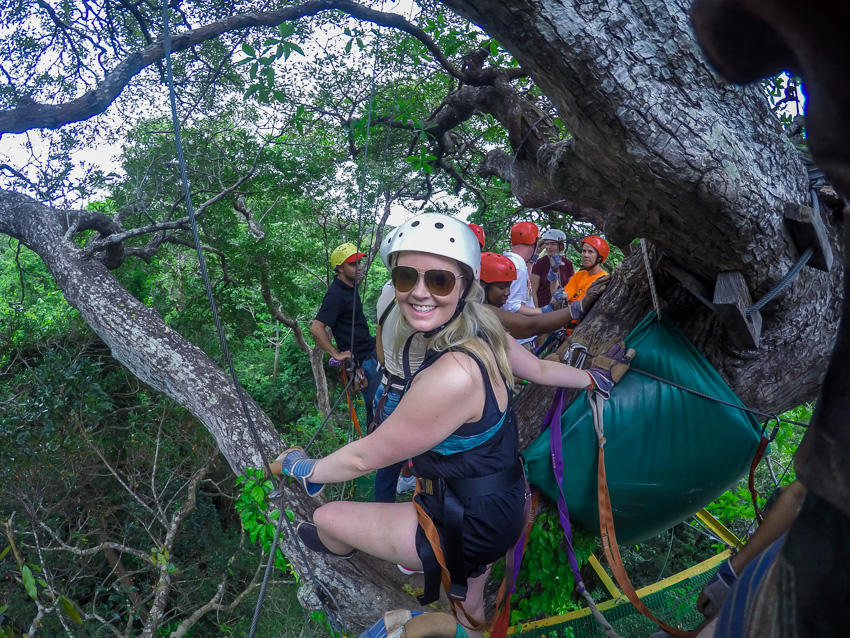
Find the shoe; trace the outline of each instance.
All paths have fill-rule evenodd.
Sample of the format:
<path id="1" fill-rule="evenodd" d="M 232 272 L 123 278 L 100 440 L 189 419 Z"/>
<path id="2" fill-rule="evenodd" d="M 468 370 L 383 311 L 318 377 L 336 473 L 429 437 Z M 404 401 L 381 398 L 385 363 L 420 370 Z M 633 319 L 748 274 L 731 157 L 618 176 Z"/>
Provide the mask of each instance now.
<path id="1" fill-rule="evenodd" d="M 325 554 L 344 559 L 349 559 L 356 553 L 356 549 L 344 554 L 338 554 L 331 551 L 324 545 L 319 537 L 317 528 L 315 524 L 307 522 L 301 522 L 296 529 L 296 533 L 303 544 L 308 548 L 316 552 Z"/>
<path id="2" fill-rule="evenodd" d="M 397 566 L 402 573 L 406 575 L 411 575 L 421 573 L 425 573 L 421 570 L 411 569 L 398 564 Z"/>
<path id="3" fill-rule="evenodd" d="M 415 489 L 415 477 L 411 476 L 412 477 L 399 477 L 397 482 L 396 493 L 399 494 L 403 494 L 413 492 Z"/>

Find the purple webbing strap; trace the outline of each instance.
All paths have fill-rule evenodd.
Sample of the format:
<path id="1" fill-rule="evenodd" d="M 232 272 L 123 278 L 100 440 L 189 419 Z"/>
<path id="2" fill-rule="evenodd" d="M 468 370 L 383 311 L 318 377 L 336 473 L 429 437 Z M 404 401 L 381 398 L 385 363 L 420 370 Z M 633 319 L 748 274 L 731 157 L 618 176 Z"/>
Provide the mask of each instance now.
<path id="1" fill-rule="evenodd" d="M 577 589 L 581 594 L 585 589 L 580 574 L 576 556 L 573 547 L 573 540 L 568 509 L 563 490 L 563 467 L 561 421 L 561 416 L 564 410 L 565 398 L 565 392 L 564 388 L 558 388 L 549 411 L 546 416 L 541 427 L 541 433 L 548 428 L 550 436 L 550 447 L 553 472 L 559 490 L 558 507 L 559 519 L 567 541 L 569 562 L 573 571 Z"/>
<path id="2" fill-rule="evenodd" d="M 510 591 L 515 593 L 516 589 L 515 586 L 520 570 L 524 552 L 525 542 L 525 537 L 528 532 L 528 523 L 533 515 L 531 511 L 531 506 L 533 489 L 526 481 L 526 498 L 524 510 L 524 515 L 523 519 L 526 523 L 518 540 L 512 550 L 513 554 L 513 578 Z"/>

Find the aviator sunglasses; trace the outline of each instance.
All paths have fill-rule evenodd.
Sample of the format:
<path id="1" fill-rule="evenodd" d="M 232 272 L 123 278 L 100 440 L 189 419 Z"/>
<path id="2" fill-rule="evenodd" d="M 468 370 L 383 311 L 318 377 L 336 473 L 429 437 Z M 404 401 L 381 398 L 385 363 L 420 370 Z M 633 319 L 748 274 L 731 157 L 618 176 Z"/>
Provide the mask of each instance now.
<path id="1" fill-rule="evenodd" d="M 404 293 L 411 291 L 417 284 L 421 273 L 424 277 L 424 282 L 428 290 L 433 294 L 441 297 L 449 295 L 455 287 L 456 280 L 463 277 L 463 275 L 456 275 L 450 271 L 439 269 L 430 269 L 423 272 L 411 266 L 396 266 L 392 269 L 391 276 L 396 291 Z"/>

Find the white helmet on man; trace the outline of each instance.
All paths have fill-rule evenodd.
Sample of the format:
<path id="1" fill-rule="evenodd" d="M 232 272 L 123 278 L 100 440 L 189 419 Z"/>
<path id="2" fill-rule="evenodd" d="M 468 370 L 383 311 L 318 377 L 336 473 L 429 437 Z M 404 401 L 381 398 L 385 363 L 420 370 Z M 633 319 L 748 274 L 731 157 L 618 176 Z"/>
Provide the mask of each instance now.
<path id="1" fill-rule="evenodd" d="M 543 233 L 540 237 L 541 241 L 549 240 L 554 241 L 561 243 L 566 243 L 566 234 L 562 231 L 558 229 L 550 228 Z"/>
<path id="2" fill-rule="evenodd" d="M 423 252 L 451 258 L 467 266 L 473 271 L 475 280 L 479 278 L 480 268 L 480 244 L 473 230 L 465 223 L 453 217 L 437 213 L 424 213 L 410 219 L 396 229 L 392 237 L 387 251 L 385 265 L 393 254 L 405 251 Z M 381 252 L 383 258 L 383 242 Z"/>
<path id="3" fill-rule="evenodd" d="M 382 262 L 388 271 L 392 269 L 389 261 L 389 250 L 394 236 L 398 228 L 394 229 L 391 229 L 385 236 L 381 242 L 379 253 Z"/>

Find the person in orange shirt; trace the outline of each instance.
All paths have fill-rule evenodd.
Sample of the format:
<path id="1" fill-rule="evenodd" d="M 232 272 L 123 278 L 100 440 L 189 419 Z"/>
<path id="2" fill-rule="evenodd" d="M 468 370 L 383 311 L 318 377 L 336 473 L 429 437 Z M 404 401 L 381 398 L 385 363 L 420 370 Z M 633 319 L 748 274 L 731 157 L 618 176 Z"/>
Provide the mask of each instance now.
<path id="1" fill-rule="evenodd" d="M 570 303 L 582 299 L 593 282 L 609 273 L 602 268 L 602 264 L 608 256 L 610 251 L 608 243 L 600 236 L 586 236 L 582 241 L 581 255 L 582 267 L 569 281 L 564 289 L 564 298 Z"/>

